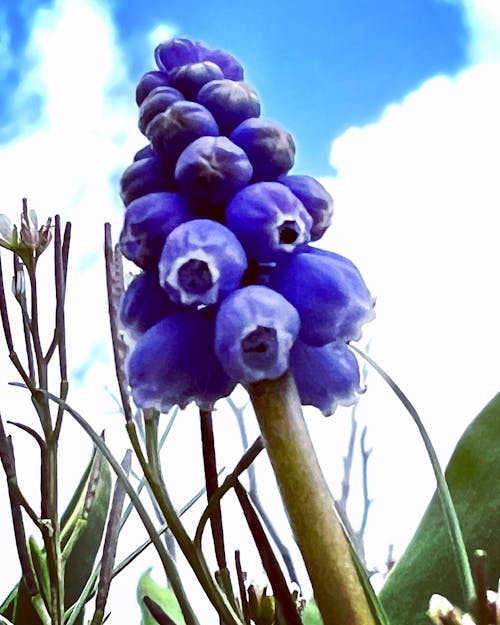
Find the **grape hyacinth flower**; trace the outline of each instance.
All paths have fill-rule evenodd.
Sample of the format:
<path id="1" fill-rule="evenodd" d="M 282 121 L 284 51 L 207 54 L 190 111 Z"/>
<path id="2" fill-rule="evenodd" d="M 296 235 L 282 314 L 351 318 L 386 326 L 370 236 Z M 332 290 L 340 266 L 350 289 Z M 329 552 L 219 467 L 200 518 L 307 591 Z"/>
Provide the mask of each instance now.
<path id="1" fill-rule="evenodd" d="M 227 375 L 214 352 L 214 313 L 206 309 L 199 311 L 188 307 L 171 313 L 147 330 L 140 338 L 131 354 L 127 364 L 129 381 L 135 403 L 144 408 L 155 408 L 162 412 L 166 412 L 176 404 L 183 408 L 193 400 L 203 409 L 210 410 L 216 400 L 231 393 L 237 381 Z"/>
<path id="2" fill-rule="evenodd" d="M 361 326 L 374 318 L 374 301 L 355 265 L 344 256 L 314 248 L 309 248 L 304 252 L 291 255 L 277 265 L 271 277 L 271 285 L 295 306 L 301 318 L 301 326 L 300 339 L 311 346 L 322 346 L 337 340 L 345 341 L 358 340 L 361 336 Z"/>
<path id="3" fill-rule="evenodd" d="M 238 190 L 242 189 L 250 180 L 253 169 L 244 151 L 225 137 L 221 136 L 216 137 L 204 136 L 190 143 L 179 157 L 175 169 L 175 179 L 180 190 L 191 200 L 201 207 L 210 208 L 216 206 L 224 206 Z"/>
<path id="4" fill-rule="evenodd" d="M 331 416 L 338 406 L 350 406 L 356 403 L 358 396 L 361 392 L 359 366 L 355 356 L 345 343 L 338 341 L 328 344 L 322 347 L 312 347 L 297 338 L 291 351 L 290 358 L 290 368 L 295 380 L 302 404 L 314 406 L 320 409 L 324 416 Z"/>
<path id="5" fill-rule="evenodd" d="M 230 135 L 230 139 L 245 151 L 253 167 L 253 181 L 274 180 L 279 176 L 287 173 L 293 165 L 295 156 L 295 145 L 291 135 L 275 123 L 257 118 L 251 118 L 242 122 Z"/>
<path id="6" fill-rule="evenodd" d="M 260 182 L 246 187 L 234 196 L 226 209 L 225 221 L 228 227 L 238 236 L 248 253 L 257 261 L 262 263 L 275 261 L 285 254 L 292 253 L 309 241 L 312 219 L 302 203 L 287 187 L 276 182 Z"/>
<path id="7" fill-rule="evenodd" d="M 136 406 L 161 411 L 195 402 L 202 411 L 209 410 L 240 382 L 248 390 L 289 517 L 324 622 L 372 624 L 371 613 L 352 561 L 352 554 L 315 455 L 301 411 L 301 404 L 310 404 L 329 416 L 340 405 L 352 405 L 362 391 L 358 364 L 347 342 L 360 339 L 363 324 L 374 318 L 374 300 L 355 265 L 345 257 L 308 245 L 320 240 L 332 221 L 333 199 L 323 186 L 310 176 L 290 172 L 296 156 L 293 137 L 275 122 L 261 119 L 259 95 L 245 83 L 243 67 L 231 54 L 182 37 L 159 44 L 154 53 L 157 68 L 142 75 L 136 90 L 140 129 L 151 143 L 136 154 L 135 161 L 121 177 L 121 197 L 127 208 L 120 243 L 123 254 L 143 271 L 130 285 L 121 302 L 121 322 L 136 340 L 126 364 L 129 383 Z"/>
<path id="8" fill-rule="evenodd" d="M 259 380 L 277 378 L 287 370 L 289 362 L 289 353 L 298 334 L 300 322 L 297 312 L 287 300 L 268 287 L 256 285 L 251 285 L 236 291 L 223 301 L 217 314 L 215 340 L 215 352 L 228 373 L 243 382 L 254 382 Z"/>
<path id="9" fill-rule="evenodd" d="M 318 241 L 332 222 L 333 200 L 323 186 L 311 176 L 288 173 L 294 162 L 295 146 L 292 136 L 277 124 L 260 118 L 260 102 L 257 93 L 244 82 L 243 68 L 231 54 L 182 37 L 160 44 L 155 51 L 156 68 L 141 77 L 135 94 L 139 107 L 139 127 L 150 140 L 121 178 L 121 195 L 127 208 L 120 243 L 123 254 L 149 275 L 140 281 L 150 289 L 152 302 L 156 300 L 160 288 L 173 306 L 191 308 L 214 307 L 217 318 L 217 356 L 234 378 L 245 384 L 264 379 L 275 379 L 290 369 L 296 377 L 304 401 L 329 414 L 337 404 L 352 402 L 359 392 L 359 370 L 341 345 L 360 336 L 362 325 L 373 317 L 374 301 L 355 266 L 347 258 L 307 246 L 312 241 Z M 269 308 L 274 297 L 277 310 L 283 311 L 283 328 L 254 321 Z M 317 391 L 306 373 L 317 368 L 336 391 L 336 397 Z M 131 295 L 125 324 L 136 334 L 150 322 L 134 324 L 132 317 L 139 314 L 140 297 Z M 159 321 L 170 316 L 171 310 L 160 305 L 156 315 L 144 314 L 144 318 Z M 245 321 L 243 329 L 229 322 L 229 309 L 237 322 Z M 242 353 L 240 331 L 247 331 L 246 347 Z M 262 366 L 257 366 L 257 352 L 251 350 L 261 349 Z M 333 375 L 338 357 L 338 378 Z M 133 282 L 133 293 L 142 293 Z"/>
<path id="10" fill-rule="evenodd" d="M 129 285 L 120 302 L 119 318 L 121 323 L 131 336 L 136 340 L 150 328 L 172 312 L 179 308 L 161 287 L 156 273 L 145 271 L 135 277 Z"/>
<path id="11" fill-rule="evenodd" d="M 209 219 L 198 219 L 182 224 L 173 230 L 165 241 L 158 265 L 160 284 L 177 303 L 188 305 L 209 305 L 214 304 L 238 288 L 247 266 L 247 260 L 244 250 L 235 235 L 223 225 Z"/>
<path id="12" fill-rule="evenodd" d="M 124 256 L 144 269 L 157 270 L 160 256 L 167 236 L 179 225 L 195 217 L 185 197 L 177 193 L 167 192 L 158 192 L 145 195 L 133 201 L 128 205 L 125 215 L 124 225 L 120 237 L 120 247 Z"/>

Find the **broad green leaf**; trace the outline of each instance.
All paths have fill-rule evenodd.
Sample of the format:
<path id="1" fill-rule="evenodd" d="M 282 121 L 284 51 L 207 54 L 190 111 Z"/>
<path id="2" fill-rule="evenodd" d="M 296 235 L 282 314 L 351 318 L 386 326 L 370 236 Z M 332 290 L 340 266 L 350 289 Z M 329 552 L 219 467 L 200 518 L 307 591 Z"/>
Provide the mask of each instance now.
<path id="1" fill-rule="evenodd" d="M 137 594 L 137 598 L 142 614 L 141 625 L 158 625 L 143 602 L 141 598 L 148 596 L 163 609 L 164 612 L 178 625 L 185 625 L 185 621 L 182 614 L 180 607 L 172 590 L 167 587 L 163 587 L 151 578 L 151 569 L 147 569 L 141 576 L 138 583 Z"/>
<path id="2" fill-rule="evenodd" d="M 500 573 L 500 482 L 499 477 L 500 455 L 500 393 L 484 409 L 466 430 L 457 445 L 446 471 L 446 477 L 462 530 L 469 557 L 479 548 L 487 551 L 489 564 L 489 587 L 496 590 Z M 437 593 L 446 597 L 455 605 L 464 608 L 460 584 L 438 497 L 435 493 L 409 546 L 391 573 L 381 592 L 380 597 L 392 624 L 397 625 L 429 625 L 429 620 L 425 613 L 432 594 Z"/>
<path id="3" fill-rule="evenodd" d="M 92 458 L 71 500 L 61 518 L 64 521 L 61 526 L 61 541 L 68 551 L 65 568 L 65 607 L 69 608 L 78 598 L 91 574 L 103 535 L 109 504 L 111 488 L 111 478 L 109 466 L 99 453 L 94 451 Z M 14 625 L 40 625 L 40 620 L 31 604 L 25 585 L 22 581 L 18 586 L 17 601 L 14 617 Z M 43 567 L 45 558 L 37 557 L 37 567 Z M 83 623 L 83 615 L 75 622 L 79 625 Z M 31 554 L 35 552 L 31 541 Z M 37 577 L 41 578 L 41 568 Z M 40 551 L 38 557 L 44 552 Z"/>

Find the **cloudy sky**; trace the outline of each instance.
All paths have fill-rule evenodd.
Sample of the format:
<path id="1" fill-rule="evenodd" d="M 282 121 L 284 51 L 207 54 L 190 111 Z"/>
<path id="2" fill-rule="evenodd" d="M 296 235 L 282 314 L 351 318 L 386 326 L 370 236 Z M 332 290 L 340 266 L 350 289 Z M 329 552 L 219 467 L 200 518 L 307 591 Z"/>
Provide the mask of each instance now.
<path id="1" fill-rule="evenodd" d="M 116 187 L 121 172 L 144 142 L 136 127 L 134 85 L 143 72 L 153 68 L 153 47 L 172 35 L 188 36 L 234 53 L 245 66 L 247 79 L 260 93 L 265 116 L 275 119 L 293 133 L 299 148 L 294 172 L 319 176 L 335 197 L 336 217 L 322 245 L 351 257 L 359 266 L 377 300 L 377 319 L 367 331 L 373 357 L 394 376 L 417 406 L 445 463 L 463 429 L 478 410 L 497 392 L 500 369 L 497 357 L 500 335 L 499 252 L 500 80 L 500 5 L 493 0 L 383 0 L 284 2 L 239 2 L 186 0 L 182 2 L 61 0 L 46 2 L 4 0 L 0 7 L 0 211 L 16 218 L 24 195 L 42 219 L 57 212 L 74 224 L 72 270 L 68 296 L 69 342 L 75 404 L 93 387 L 98 395 L 109 360 L 101 252 L 102 224 L 110 220 L 117 236 L 122 212 Z M 358 414 L 369 427 L 373 507 L 369 531 L 374 561 L 381 561 L 383 549 L 392 541 L 400 552 L 415 526 L 434 484 L 416 433 L 405 412 L 372 372 Z M 311 411 L 308 420 L 330 474 L 338 474 L 348 426 L 348 412 L 326 421 Z M 11 373 L 2 365 L 1 382 L 11 379 Z"/>

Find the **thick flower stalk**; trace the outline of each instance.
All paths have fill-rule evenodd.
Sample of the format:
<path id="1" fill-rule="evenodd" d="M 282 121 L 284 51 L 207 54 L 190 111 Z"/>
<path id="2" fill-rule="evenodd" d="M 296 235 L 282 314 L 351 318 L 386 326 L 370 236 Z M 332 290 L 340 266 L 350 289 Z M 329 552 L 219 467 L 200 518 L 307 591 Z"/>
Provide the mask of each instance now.
<path id="1" fill-rule="evenodd" d="M 346 344 L 360 337 L 362 325 L 373 318 L 374 301 L 356 267 L 347 258 L 309 245 L 319 240 L 332 222 L 333 200 L 320 183 L 310 176 L 289 173 L 294 163 L 295 145 L 292 136 L 278 124 L 260 117 L 260 101 L 255 91 L 245 83 L 242 65 L 229 54 L 186 39 L 175 39 L 159 45 L 154 52 L 158 69 L 145 73 L 136 89 L 140 129 L 150 143 L 137 153 L 121 179 L 121 196 L 126 208 L 120 243 L 123 254 L 142 270 L 124 295 L 120 319 L 135 343 L 127 364 L 130 387 L 137 406 L 163 411 L 193 401 L 203 410 L 209 410 L 217 400 L 228 395 L 237 383 L 245 385 L 250 393 L 295 535 L 305 561 L 325 625 L 350 622 L 371 623 L 370 611 L 357 577 L 349 547 L 320 470 L 300 411 L 300 404 L 311 404 L 330 416 L 338 405 L 352 405 L 361 391 L 358 363 Z"/>

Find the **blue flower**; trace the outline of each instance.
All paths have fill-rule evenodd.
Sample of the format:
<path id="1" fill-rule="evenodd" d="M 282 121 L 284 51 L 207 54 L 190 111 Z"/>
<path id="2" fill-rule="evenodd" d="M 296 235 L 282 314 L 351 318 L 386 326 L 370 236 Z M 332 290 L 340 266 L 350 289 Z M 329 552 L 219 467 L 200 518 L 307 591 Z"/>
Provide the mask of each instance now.
<path id="1" fill-rule="evenodd" d="M 264 263 L 274 261 L 287 254 L 291 253 L 307 243 L 310 239 L 310 228 L 312 224 L 312 219 L 299 199 L 285 186 L 276 182 L 262 182 L 250 185 L 238 192 L 232 199 L 226 208 L 225 217 L 225 223 L 238 237 L 249 254 L 258 262 Z"/>
<path id="2" fill-rule="evenodd" d="M 183 100 L 185 96 L 178 90 L 169 86 L 158 86 L 150 91 L 148 95 L 144 99 L 140 105 L 138 126 L 141 132 L 145 134 L 148 125 L 156 115 L 165 112 L 168 107 L 175 102 Z"/>
<path id="3" fill-rule="evenodd" d="M 228 135 L 240 124 L 247 119 L 260 116 L 260 104 L 258 96 L 256 92 L 243 82 L 237 82 L 233 80 L 223 79 L 225 80 L 213 80 L 202 87 L 197 96 L 197 101 L 208 109 L 214 117 L 222 134 Z"/>
<path id="4" fill-rule="evenodd" d="M 136 199 L 147 194 L 156 192 L 174 190 L 174 182 L 172 173 L 164 165 L 161 160 L 157 155 L 143 157 L 134 161 L 125 171 L 122 175 L 120 182 L 120 195 L 125 207 Z"/>
<path id="5" fill-rule="evenodd" d="M 274 180 L 281 175 L 286 174 L 293 165 L 295 156 L 295 146 L 292 136 L 278 125 L 273 122 L 259 118 L 252 118 L 244 121 L 231 133 L 230 139 L 245 151 L 253 167 L 253 182 Z"/>
<path id="6" fill-rule="evenodd" d="M 136 276 L 130 284 L 122 297 L 119 311 L 120 321 L 132 338 L 137 339 L 151 327 L 168 315 L 179 308 L 168 296 L 164 289 L 160 286 L 157 273 L 146 271 Z"/>
<path id="7" fill-rule="evenodd" d="M 120 248 L 124 256 L 144 269 L 157 270 L 158 263 L 167 235 L 182 223 L 194 218 L 194 215 L 186 199 L 181 194 L 170 192 L 158 192 L 145 195 L 133 201 L 128 205 L 125 215 L 125 221 L 120 237 Z"/>
<path id="8" fill-rule="evenodd" d="M 151 120 L 146 129 L 146 135 L 151 142 L 156 152 L 168 162 L 173 163 L 187 146 L 196 139 L 203 136 L 216 136 L 220 133 L 218 127 L 211 113 L 204 107 L 198 103 L 182 100 L 173 103 L 163 112 L 158 114 Z"/>
<path id="9" fill-rule="evenodd" d="M 265 379 L 275 379 L 284 373 L 288 368 L 290 350 L 298 334 L 300 322 L 297 311 L 281 296 L 270 288 L 258 285 L 250 285 L 234 292 L 221 303 L 216 319 L 215 350 L 218 357 L 228 374 L 242 382 L 253 382 Z"/>
<path id="10" fill-rule="evenodd" d="M 169 84 L 182 92 L 187 99 L 191 100 L 195 100 L 200 89 L 207 83 L 214 80 L 219 80 L 224 78 L 222 71 L 216 64 L 210 61 L 203 61 L 194 63 L 186 64 L 174 69 L 169 75 Z"/>
<path id="11" fill-rule="evenodd" d="M 213 305 L 238 288 L 247 266 L 246 255 L 241 245 L 233 233 L 220 223 L 206 219 L 197 219 L 185 223 L 174 229 L 166 239 L 159 263 L 159 271 L 160 283 L 174 301 L 187 305 Z"/>
<path id="12" fill-rule="evenodd" d="M 324 233 L 331 224 L 333 215 L 333 199 L 326 189 L 313 177 L 305 175 L 287 175 L 279 177 L 278 181 L 288 187 L 293 193 L 303 204 L 308 212 L 311 216 L 313 221 L 311 229 L 311 240 L 316 241 L 322 237 Z"/>
<path id="13" fill-rule="evenodd" d="M 136 102 L 139 107 L 152 90 L 160 86 L 168 86 L 168 76 L 162 71 L 153 70 L 145 73 L 141 78 L 136 88 Z"/>
<path id="14" fill-rule="evenodd" d="M 214 352 L 214 315 L 209 309 L 199 310 L 184 308 L 169 315 L 146 331 L 138 341 L 127 362 L 127 371 L 134 401 L 139 408 L 155 408 L 161 412 L 166 412 L 176 404 L 183 408 L 193 401 L 202 409 L 209 410 L 217 400 L 230 394 L 236 384 L 236 380 L 228 376 L 222 367 Z"/>
<path id="15" fill-rule="evenodd" d="M 175 179 L 180 190 L 198 206 L 206 208 L 217 206 L 224 206 L 236 192 L 248 183 L 252 175 L 252 167 L 245 153 L 227 138 L 222 136 L 215 137 L 205 136 L 194 141 L 181 153 L 175 168 Z"/>
<path id="16" fill-rule="evenodd" d="M 180 66 L 199 61 L 199 51 L 195 42 L 185 38 L 174 38 L 158 45 L 154 52 L 155 60 L 159 68 L 168 74 L 172 70 Z"/>
<path id="17" fill-rule="evenodd" d="M 290 255 L 277 265 L 271 276 L 270 285 L 285 297 L 298 311 L 301 321 L 300 338 L 309 345 L 322 346 L 337 340 L 342 341 L 358 340 L 361 335 L 361 326 L 374 318 L 374 300 L 367 288 L 358 270 L 350 260 L 332 252 L 310 248 L 306 251 Z"/>
<path id="18" fill-rule="evenodd" d="M 358 363 L 354 355 L 345 343 L 335 341 L 322 347 L 311 347 L 299 339 L 295 343 L 290 354 L 290 369 L 294 377 L 302 404 L 317 407 L 326 416 L 332 415 L 338 406 L 350 406 L 357 402 L 359 393 L 364 392 L 360 387 L 360 375 Z"/>

